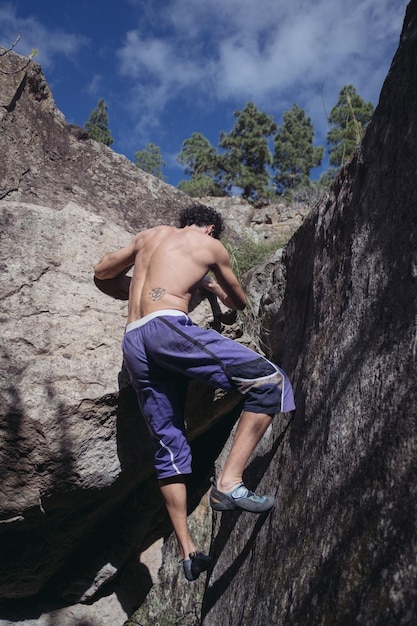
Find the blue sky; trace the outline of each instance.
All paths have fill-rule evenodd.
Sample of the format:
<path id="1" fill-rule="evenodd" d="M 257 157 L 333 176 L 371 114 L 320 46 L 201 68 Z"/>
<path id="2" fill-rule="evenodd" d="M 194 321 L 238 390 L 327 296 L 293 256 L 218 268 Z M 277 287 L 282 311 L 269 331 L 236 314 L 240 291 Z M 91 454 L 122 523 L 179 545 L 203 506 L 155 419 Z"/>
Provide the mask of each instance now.
<path id="1" fill-rule="evenodd" d="M 167 164 L 164 174 L 168 183 L 175 185 L 186 176 L 175 160 L 184 140 L 194 132 L 201 132 L 217 147 L 220 131 L 230 132 L 235 122 L 233 111 L 242 110 L 249 100 L 281 124 L 283 113 L 295 103 L 312 119 L 316 133 L 315 144 L 324 145 L 328 129 L 326 115 L 337 101 L 340 88 L 352 83 L 362 97 L 376 105 L 398 43 L 408 0 L 247 0 L 16 0 L 12 2 L 0 0 L 0 46 L 9 47 L 21 33 L 15 52 L 26 56 L 34 47 L 40 51 L 35 60 L 41 64 L 57 105 L 69 123 L 83 126 L 101 97 L 108 105 L 109 127 L 115 142 L 111 148 L 134 161 L 134 153 L 150 142 L 158 145 Z"/>

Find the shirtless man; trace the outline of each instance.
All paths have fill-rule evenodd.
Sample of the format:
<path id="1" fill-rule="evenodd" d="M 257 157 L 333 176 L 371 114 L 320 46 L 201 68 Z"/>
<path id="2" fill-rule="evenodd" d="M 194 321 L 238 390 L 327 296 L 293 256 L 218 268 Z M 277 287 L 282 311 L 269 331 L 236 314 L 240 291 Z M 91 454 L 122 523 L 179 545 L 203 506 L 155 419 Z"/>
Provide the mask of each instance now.
<path id="1" fill-rule="evenodd" d="M 212 293 L 231 310 L 242 310 L 246 305 L 245 294 L 231 268 L 229 255 L 219 240 L 223 227 L 221 216 L 213 209 L 200 205 L 185 209 L 180 216 L 180 228 L 160 226 L 139 232 L 125 248 L 105 255 L 95 267 L 95 277 L 100 280 L 112 279 L 134 268 L 129 291 L 128 323 L 123 341 L 124 360 L 155 447 L 155 467 L 161 490 L 179 544 L 185 577 L 192 581 L 210 567 L 211 559 L 196 548 L 189 531 L 187 521 L 187 499 L 185 478 L 191 471 L 191 454 L 186 435 L 183 417 L 187 385 L 190 378 L 200 379 L 213 386 L 241 392 L 245 396 L 244 408 L 238 424 L 229 456 L 211 491 L 210 504 L 213 509 L 221 511 L 240 509 L 256 513 L 269 510 L 275 501 L 269 496 L 259 496 L 245 488 L 242 479 L 243 471 L 254 449 L 270 424 L 274 413 L 294 410 L 292 388 L 284 372 L 274 364 L 242 345 L 210 329 L 204 330 L 193 324 L 188 315 L 192 292 L 199 286 Z M 207 276 L 209 270 L 214 273 L 216 281 Z"/>

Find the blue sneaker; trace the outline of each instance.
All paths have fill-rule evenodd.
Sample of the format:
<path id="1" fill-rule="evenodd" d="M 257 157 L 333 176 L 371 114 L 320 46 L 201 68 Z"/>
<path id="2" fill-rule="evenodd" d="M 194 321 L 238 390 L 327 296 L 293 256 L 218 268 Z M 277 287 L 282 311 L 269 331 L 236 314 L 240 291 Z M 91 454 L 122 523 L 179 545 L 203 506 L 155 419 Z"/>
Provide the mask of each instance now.
<path id="1" fill-rule="evenodd" d="M 220 511 L 234 510 L 239 509 L 254 513 L 262 513 L 272 508 L 274 504 L 274 498 L 270 496 L 259 496 L 245 487 L 244 483 L 241 483 L 230 492 L 226 493 L 220 492 L 217 488 L 214 481 L 210 496 L 210 505 L 213 510 Z"/>

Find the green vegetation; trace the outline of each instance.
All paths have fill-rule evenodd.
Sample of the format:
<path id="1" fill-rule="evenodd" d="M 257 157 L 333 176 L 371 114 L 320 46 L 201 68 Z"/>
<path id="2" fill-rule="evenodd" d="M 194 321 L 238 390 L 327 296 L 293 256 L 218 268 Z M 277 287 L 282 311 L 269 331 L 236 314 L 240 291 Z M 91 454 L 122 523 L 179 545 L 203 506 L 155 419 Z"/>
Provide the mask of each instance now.
<path id="1" fill-rule="evenodd" d="M 208 139 L 199 133 L 195 132 L 192 136 L 183 142 L 182 150 L 177 158 L 178 163 L 184 167 L 185 174 L 191 177 L 190 180 L 180 181 L 178 188 L 193 197 L 212 196 L 219 196 L 224 195 L 219 179 L 220 175 L 219 165 L 216 150 L 211 144 Z"/>
<path id="2" fill-rule="evenodd" d="M 245 236 L 237 243 L 225 240 L 223 242 L 230 255 L 233 272 L 240 278 L 246 272 L 262 263 L 277 250 L 283 247 L 286 241 L 282 240 L 268 239 L 260 242 L 256 242 L 248 236 Z"/>
<path id="3" fill-rule="evenodd" d="M 271 116 L 259 110 L 253 102 L 249 102 L 242 111 L 234 111 L 235 125 L 229 133 L 220 132 L 217 150 L 202 133 L 193 133 L 191 137 L 185 140 L 177 160 L 184 168 L 184 173 L 191 178 L 179 182 L 178 188 L 192 196 L 217 196 L 240 192 L 242 197 L 258 205 L 279 196 L 285 200 L 304 197 L 304 201 L 314 201 L 319 193 L 326 189 L 336 175 L 338 168 L 350 158 L 360 141 L 374 110 L 372 103 L 366 103 L 358 94 L 352 84 L 342 87 L 337 104 L 333 107 L 328 119 L 330 128 L 327 137 L 331 168 L 323 173 L 318 181 L 310 181 L 311 170 L 320 166 L 326 152 L 323 146 L 314 146 L 314 127 L 312 121 L 297 104 L 283 114 L 283 124 L 279 126 Z"/>
<path id="4" fill-rule="evenodd" d="M 143 150 L 136 152 L 134 156 L 136 166 L 146 172 L 151 174 L 164 181 L 164 177 L 161 170 L 166 166 L 166 163 L 162 157 L 160 148 L 152 143 L 148 143 Z"/>
<path id="5" fill-rule="evenodd" d="M 272 155 L 269 149 L 268 140 L 276 130 L 276 124 L 271 116 L 258 110 L 254 103 L 249 102 L 243 110 L 233 112 L 236 119 L 235 125 L 230 133 L 220 132 L 219 146 L 225 152 L 218 158 L 222 171 L 222 187 L 229 192 L 234 187 L 241 188 L 243 197 L 248 200 L 257 200 L 263 197 L 268 197 L 270 189 L 270 176 L 268 168 L 272 163 Z"/>
<path id="6" fill-rule="evenodd" d="M 191 137 L 185 140 L 177 160 L 184 168 L 185 174 L 190 176 L 190 181 L 180 181 L 179 188 L 193 196 L 204 195 L 217 196 L 226 195 L 234 188 L 240 188 L 244 198 L 253 201 L 269 195 L 270 175 L 268 167 L 272 165 L 272 155 L 269 149 L 268 142 L 277 127 L 272 117 L 258 110 L 254 103 L 249 102 L 243 110 L 234 112 L 236 123 L 230 133 L 221 132 L 219 142 L 220 152 L 200 133 L 193 133 Z"/>
<path id="7" fill-rule="evenodd" d="M 91 113 L 87 121 L 84 126 L 91 138 L 110 147 L 114 141 L 108 128 L 109 121 L 107 111 L 107 106 L 104 99 L 100 99 L 96 108 Z"/>
<path id="8" fill-rule="evenodd" d="M 309 184 L 311 168 L 319 167 L 324 156 L 324 147 L 313 147 L 314 128 L 310 118 L 306 116 L 304 110 L 294 104 L 292 108 L 283 114 L 284 124 L 276 132 L 274 145 L 275 149 L 274 158 L 274 163 L 276 170 L 274 181 L 278 192 L 282 192 Z"/>
<path id="9" fill-rule="evenodd" d="M 217 149 L 202 133 L 195 132 L 183 142 L 177 161 L 184 169 L 187 179 L 179 181 L 178 188 L 192 197 L 223 196 L 239 193 L 242 197 L 255 204 L 262 204 L 279 196 L 286 201 L 314 202 L 320 193 L 328 187 L 340 167 L 350 159 L 361 140 L 374 110 L 372 103 L 364 101 L 353 85 L 345 85 L 340 92 L 338 100 L 328 116 L 329 130 L 326 138 L 328 146 L 330 167 L 316 182 L 310 179 L 311 170 L 320 166 L 326 152 L 323 146 L 314 146 L 314 127 L 312 121 L 296 103 L 283 114 L 283 124 L 277 125 L 272 116 L 259 110 L 253 102 L 248 102 L 243 109 L 234 111 L 235 123 L 230 132 L 220 131 Z M 109 146 L 113 143 L 108 126 L 107 106 L 102 98 L 84 126 L 91 137 Z M 149 142 L 145 147 L 134 154 L 135 164 L 143 170 L 163 180 L 162 170 L 166 165 L 159 147 Z"/>
<path id="10" fill-rule="evenodd" d="M 374 105 L 370 102 L 366 103 L 356 91 L 355 86 L 348 85 L 343 87 L 339 94 L 338 102 L 332 109 L 329 116 L 330 129 L 327 136 L 327 142 L 330 147 L 329 150 L 330 156 L 329 160 L 331 165 L 339 167 L 347 162 L 352 156 L 361 139 L 374 111 Z"/>
<path id="11" fill-rule="evenodd" d="M 216 197 L 224 196 L 225 195 L 223 191 L 213 179 L 208 176 L 201 176 L 197 177 L 194 177 L 189 180 L 184 180 L 179 182 L 178 187 L 180 190 L 192 197 L 200 198 L 205 196 Z"/>
<path id="12" fill-rule="evenodd" d="M 195 178 L 206 176 L 216 176 L 217 172 L 217 159 L 216 150 L 212 145 L 209 140 L 200 133 L 194 132 L 192 136 L 184 141 L 181 151 L 177 158 L 178 163 L 184 167 L 185 174 Z"/>

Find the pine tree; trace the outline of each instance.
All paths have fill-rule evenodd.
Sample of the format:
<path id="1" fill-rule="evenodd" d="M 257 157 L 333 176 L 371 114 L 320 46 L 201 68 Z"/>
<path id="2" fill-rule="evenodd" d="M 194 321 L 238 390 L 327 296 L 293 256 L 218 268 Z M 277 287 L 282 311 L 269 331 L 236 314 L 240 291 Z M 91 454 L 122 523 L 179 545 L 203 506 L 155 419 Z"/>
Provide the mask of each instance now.
<path id="1" fill-rule="evenodd" d="M 330 156 L 329 161 L 331 165 L 339 167 L 345 163 L 350 159 L 361 140 L 365 130 L 372 116 L 374 109 L 372 102 L 365 102 L 352 85 L 348 85 L 343 87 L 339 94 L 338 102 L 332 109 L 329 116 L 330 129 L 327 135 L 327 142 L 329 146 L 329 152 Z"/>
<path id="2" fill-rule="evenodd" d="M 274 156 L 274 165 L 276 169 L 276 174 L 274 180 L 278 192 L 282 193 L 288 189 L 294 189 L 301 185 L 309 185 L 311 168 L 319 167 L 324 156 L 324 147 L 313 147 L 314 128 L 310 118 L 306 116 L 305 111 L 294 104 L 292 108 L 284 113 L 283 117 L 284 121 L 283 125 L 278 128 L 274 142 L 275 151 Z"/>
<path id="3" fill-rule="evenodd" d="M 183 143 L 182 151 L 178 155 L 177 160 L 184 168 L 185 174 L 191 177 L 190 180 L 182 180 L 177 187 L 192 197 L 213 196 L 218 196 L 225 195 L 219 183 L 220 169 L 219 171 L 218 156 L 216 150 L 205 136 L 195 131 L 190 138 L 186 139 Z"/>
<path id="4" fill-rule="evenodd" d="M 200 198 L 205 196 L 218 197 L 224 196 L 225 194 L 224 190 L 219 186 L 213 178 L 204 175 L 192 178 L 189 180 L 183 180 L 178 183 L 178 189 L 192 197 L 198 197 Z"/>
<path id="5" fill-rule="evenodd" d="M 187 139 L 183 142 L 182 149 L 177 158 L 178 163 L 184 166 L 185 173 L 191 177 L 197 177 L 203 175 L 209 175 L 215 173 L 216 163 L 216 150 L 205 136 L 198 132 L 194 132 L 191 137 Z"/>
<path id="6" fill-rule="evenodd" d="M 268 146 L 269 139 L 276 130 L 277 126 L 272 117 L 258 110 L 254 103 L 249 102 L 242 111 L 235 111 L 236 122 L 231 132 L 227 134 L 222 132 L 220 136 L 219 146 L 226 152 L 219 158 L 223 172 L 223 185 L 228 191 L 235 185 L 243 190 L 243 197 L 250 200 L 255 200 L 269 193 L 270 173 L 268 168 L 272 163 L 272 155 Z"/>
<path id="7" fill-rule="evenodd" d="M 139 151 L 134 154 L 135 162 L 136 166 L 146 172 L 151 174 L 159 179 L 164 180 L 165 178 L 162 173 L 162 169 L 166 166 L 166 162 L 162 157 L 161 152 L 159 147 L 152 143 L 148 143 L 143 150 Z"/>
<path id="8" fill-rule="evenodd" d="M 104 99 L 100 99 L 96 108 L 91 113 L 88 120 L 84 126 L 91 138 L 108 146 L 112 145 L 114 141 L 108 128 L 109 121 L 107 111 L 107 106 Z"/>

